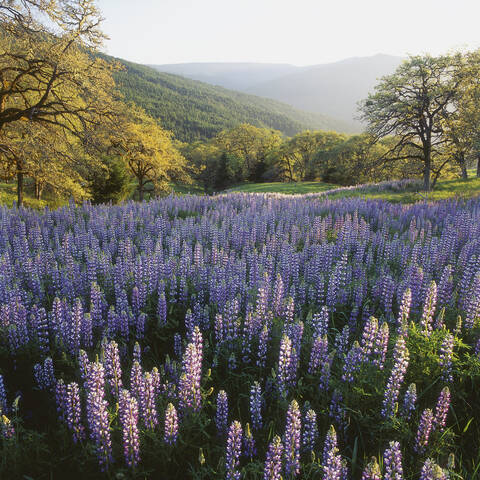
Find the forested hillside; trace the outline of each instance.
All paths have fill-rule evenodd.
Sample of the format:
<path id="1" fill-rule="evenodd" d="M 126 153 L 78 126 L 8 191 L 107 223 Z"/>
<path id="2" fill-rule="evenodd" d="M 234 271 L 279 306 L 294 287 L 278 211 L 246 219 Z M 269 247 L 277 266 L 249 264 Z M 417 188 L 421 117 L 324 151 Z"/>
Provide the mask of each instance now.
<path id="1" fill-rule="evenodd" d="M 131 100 L 143 108 L 151 115 L 159 120 L 165 129 L 173 131 L 177 139 L 187 141 L 211 138 L 222 130 L 236 126 L 242 123 L 248 123 L 256 126 L 272 128 L 290 136 L 306 129 L 334 130 L 341 132 L 351 132 L 353 127 L 347 123 L 318 114 L 304 112 L 277 101 L 237 92 L 170 74 L 159 72 L 149 67 L 117 59 L 125 66 L 125 70 L 115 73 L 115 79 L 126 100 Z"/>

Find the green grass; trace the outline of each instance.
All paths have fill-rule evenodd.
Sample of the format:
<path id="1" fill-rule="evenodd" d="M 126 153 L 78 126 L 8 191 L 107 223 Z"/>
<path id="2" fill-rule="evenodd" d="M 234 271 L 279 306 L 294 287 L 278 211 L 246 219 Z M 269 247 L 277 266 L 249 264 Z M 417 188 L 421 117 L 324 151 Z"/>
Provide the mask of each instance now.
<path id="1" fill-rule="evenodd" d="M 460 198 L 467 199 L 480 195 L 480 179 L 472 176 L 466 180 L 458 179 L 439 180 L 434 190 L 425 195 L 425 192 L 412 190 L 402 191 L 374 191 L 373 187 L 371 191 L 366 190 L 360 191 L 340 192 L 329 197 L 332 199 L 350 197 L 363 197 L 371 199 L 379 199 L 388 201 L 394 203 L 413 203 L 426 200 L 431 201 L 443 200 L 451 198 Z"/>
<path id="2" fill-rule="evenodd" d="M 413 203 L 427 199 L 432 201 L 446 199 L 455 197 L 464 198 L 471 198 L 480 195 L 480 178 L 474 177 L 474 171 L 470 170 L 468 180 L 459 179 L 449 179 L 439 180 L 434 190 L 427 195 L 423 192 L 416 188 L 412 188 L 402 191 L 387 190 L 383 191 L 378 191 L 373 185 L 371 189 L 354 190 L 339 192 L 328 196 L 333 199 L 349 197 L 357 197 L 386 200 L 395 203 Z M 338 188 L 339 186 L 321 182 L 305 182 L 287 183 L 275 182 L 273 183 L 253 183 L 236 186 L 227 191 L 232 192 L 265 193 L 299 194 L 312 193 L 320 193 L 332 189 Z"/>
<path id="3" fill-rule="evenodd" d="M 273 182 L 271 183 L 250 183 L 241 185 L 228 189 L 228 192 L 264 193 L 300 194 L 313 193 L 321 192 L 338 187 L 338 186 L 332 184 L 321 182 Z"/>
<path id="4" fill-rule="evenodd" d="M 16 202 L 17 198 L 16 184 L 12 183 L 6 183 L 0 182 L 0 205 L 6 205 L 10 207 Z M 48 205 L 53 207 L 59 205 L 43 200 L 37 200 L 26 192 L 24 194 L 24 206 L 39 209 L 43 208 Z"/>

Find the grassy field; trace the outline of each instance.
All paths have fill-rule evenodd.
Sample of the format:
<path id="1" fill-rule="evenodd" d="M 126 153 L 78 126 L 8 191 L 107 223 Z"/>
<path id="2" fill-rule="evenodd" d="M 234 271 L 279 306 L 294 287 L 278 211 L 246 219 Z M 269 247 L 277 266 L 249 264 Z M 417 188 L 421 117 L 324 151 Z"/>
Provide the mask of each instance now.
<path id="1" fill-rule="evenodd" d="M 259 193 L 271 193 L 294 194 L 298 194 L 315 193 L 337 188 L 338 186 L 332 184 L 321 182 L 290 182 L 286 183 L 280 182 L 274 182 L 270 183 L 252 183 L 240 185 L 232 188 L 227 191 L 232 192 Z"/>
<path id="2" fill-rule="evenodd" d="M 374 186 L 370 189 L 343 191 L 329 195 L 332 199 L 348 197 L 365 197 L 375 199 L 381 199 L 396 203 L 413 203 L 427 199 L 430 200 L 440 200 L 454 197 L 471 198 L 480 194 L 480 179 L 473 176 L 473 170 L 467 180 L 457 179 L 451 179 L 439 180 L 434 190 L 426 195 L 417 187 L 413 188 L 409 188 L 403 191 L 391 190 L 378 191 Z M 339 186 L 321 182 L 309 182 L 287 183 L 274 182 L 270 183 L 247 184 L 232 188 L 228 191 L 256 193 L 272 193 L 295 194 L 318 193 L 337 188 Z"/>

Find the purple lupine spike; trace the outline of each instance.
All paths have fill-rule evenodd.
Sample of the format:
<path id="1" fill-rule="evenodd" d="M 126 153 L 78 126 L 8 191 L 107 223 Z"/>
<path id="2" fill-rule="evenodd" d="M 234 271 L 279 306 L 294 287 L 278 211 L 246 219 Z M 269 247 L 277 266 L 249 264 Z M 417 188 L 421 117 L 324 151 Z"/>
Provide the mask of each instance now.
<path id="1" fill-rule="evenodd" d="M 265 367 L 267 351 L 268 347 L 269 335 L 269 329 L 266 323 L 262 329 L 260 335 L 258 348 L 257 365 L 260 369 Z"/>
<path id="2" fill-rule="evenodd" d="M 433 428 L 441 431 L 445 428 L 448 412 L 450 405 L 450 400 L 451 396 L 449 387 L 447 386 L 442 389 L 438 399 L 433 420 Z"/>
<path id="3" fill-rule="evenodd" d="M 372 457 L 371 461 L 369 462 L 363 471 L 362 474 L 361 480 L 382 480 L 382 477 L 379 465 L 376 458 Z"/>
<path id="4" fill-rule="evenodd" d="M 102 364 L 96 362 L 89 365 L 87 377 L 87 417 L 90 430 L 90 436 L 95 444 L 98 460 L 102 470 L 108 469 L 109 464 L 113 461 L 109 421 L 109 417 L 107 407 L 107 403 L 104 397 L 104 369 Z"/>
<path id="5" fill-rule="evenodd" d="M 378 321 L 375 317 L 371 316 L 365 324 L 364 329 L 362 334 L 361 345 L 362 351 L 363 361 L 368 361 L 371 355 L 376 344 L 377 337 L 379 328 Z"/>
<path id="6" fill-rule="evenodd" d="M 388 448 L 384 451 L 384 463 L 385 471 L 384 480 L 404 480 L 403 472 L 402 459 L 402 455 L 399 442 L 391 441 Z"/>
<path id="7" fill-rule="evenodd" d="M 14 437 L 15 433 L 15 429 L 13 424 L 7 416 L 3 414 L 0 414 L 0 438 L 6 439 L 7 440 Z"/>
<path id="8" fill-rule="evenodd" d="M 290 373 L 289 368 L 291 359 L 292 351 L 292 343 L 289 337 L 284 334 L 281 341 L 280 346 L 280 350 L 277 371 L 278 369 L 277 380 L 277 385 L 279 393 L 283 396 L 287 396 Z"/>
<path id="9" fill-rule="evenodd" d="M 253 459 L 256 455 L 257 452 L 256 449 L 255 441 L 251 432 L 249 423 L 247 423 L 245 429 L 245 433 L 243 437 L 243 455 L 248 458 Z"/>
<path id="10" fill-rule="evenodd" d="M 179 359 L 181 358 L 183 353 L 182 344 L 182 339 L 180 334 L 179 333 L 175 333 L 174 336 L 174 350 L 175 354 Z"/>
<path id="11" fill-rule="evenodd" d="M 180 405 L 181 409 L 192 408 L 197 412 L 201 406 L 201 391 L 200 387 L 201 377 L 202 362 L 203 342 L 201 334 L 197 326 L 193 334 L 193 342 L 188 344 L 183 357 L 182 366 L 182 373 L 179 384 L 179 391 Z"/>
<path id="12" fill-rule="evenodd" d="M 250 392 L 250 412 L 253 430 L 257 431 L 262 428 L 262 397 L 261 386 L 259 382 L 255 381 L 252 385 Z"/>
<path id="13" fill-rule="evenodd" d="M 300 472 L 300 446 L 301 424 L 301 415 L 299 406 L 296 400 L 291 401 L 287 414 L 286 424 L 284 438 L 284 446 L 285 468 L 286 475 L 296 477 Z"/>
<path id="14" fill-rule="evenodd" d="M 408 322 L 409 316 L 412 300 L 412 293 L 410 288 L 405 290 L 403 295 L 399 313 L 397 321 L 398 333 L 406 337 L 408 329 Z"/>
<path id="15" fill-rule="evenodd" d="M 345 325 L 341 333 L 337 333 L 337 334 L 335 338 L 335 349 L 338 353 L 339 356 L 346 354 L 349 342 L 350 333 L 350 329 L 348 325 Z"/>
<path id="16" fill-rule="evenodd" d="M 142 387 L 143 377 L 143 371 L 141 365 L 138 361 L 134 361 L 132 365 L 130 376 L 130 391 L 133 396 L 138 400 L 140 396 L 140 392 Z"/>
<path id="17" fill-rule="evenodd" d="M 172 403 L 168 403 L 166 411 L 165 420 L 164 439 L 167 444 L 173 445 L 176 443 L 178 435 L 178 418 L 177 411 Z"/>
<path id="18" fill-rule="evenodd" d="M 402 409 L 402 413 L 405 419 L 409 420 L 413 411 L 415 410 L 417 397 L 416 387 L 415 383 L 411 383 L 408 388 L 405 394 Z"/>
<path id="19" fill-rule="evenodd" d="M 319 313 L 314 314 L 312 318 L 312 324 L 314 335 L 314 337 L 323 336 L 328 333 L 328 327 L 329 321 L 328 308 L 325 306 L 323 306 Z"/>
<path id="20" fill-rule="evenodd" d="M 440 307 L 445 307 L 450 304 L 453 290 L 453 281 L 452 276 L 453 270 L 451 265 L 447 265 L 444 269 L 438 286 L 438 303 Z"/>
<path id="21" fill-rule="evenodd" d="M 302 440 L 302 450 L 310 454 L 314 451 L 318 435 L 317 417 L 315 411 L 310 408 L 306 413 L 304 418 Z"/>
<path id="22" fill-rule="evenodd" d="M 141 355 L 142 357 L 141 351 L 141 347 L 139 343 L 137 342 L 135 342 L 133 350 L 133 362 L 137 361 L 140 365 L 141 363 Z"/>
<path id="23" fill-rule="evenodd" d="M 273 439 L 268 448 L 264 469 L 264 480 L 281 480 L 282 463 L 283 449 L 283 445 L 280 438 L 277 434 Z"/>
<path id="24" fill-rule="evenodd" d="M 104 365 L 105 367 L 106 378 L 110 387 L 111 391 L 114 396 L 118 398 L 119 393 L 122 386 L 122 375 L 119 352 L 117 343 L 112 340 L 105 345 L 104 355 L 105 359 Z"/>
<path id="25" fill-rule="evenodd" d="M 363 350 L 358 341 L 355 341 L 352 347 L 347 354 L 344 362 L 343 369 L 342 380 L 348 382 L 352 382 L 354 379 L 354 374 L 360 369 L 363 357 Z"/>
<path id="26" fill-rule="evenodd" d="M 398 397 L 401 385 L 403 381 L 409 362 L 409 354 L 404 337 L 400 336 L 397 340 L 394 351 L 393 360 L 394 358 L 394 365 L 385 389 L 382 411 L 382 416 L 387 417 L 392 417 L 395 413 L 395 407 Z"/>
<path id="27" fill-rule="evenodd" d="M 227 435 L 228 423 L 228 415 L 229 411 L 228 406 L 228 398 L 227 394 L 224 390 L 220 390 L 217 395 L 216 409 L 215 422 L 217 429 L 217 433 L 221 436 Z"/>
<path id="28" fill-rule="evenodd" d="M 480 271 L 475 276 L 472 285 L 465 310 L 466 310 L 465 324 L 465 328 L 469 330 L 473 328 L 476 322 L 480 317 Z"/>
<path id="29" fill-rule="evenodd" d="M 38 387 L 42 390 L 52 390 L 56 383 L 54 372 L 53 362 L 51 358 L 47 357 L 44 361 L 43 365 L 39 364 L 34 365 L 34 377 Z"/>
<path id="30" fill-rule="evenodd" d="M 437 299 L 437 286 L 435 282 L 436 281 L 432 281 L 429 287 L 425 301 L 423 311 L 422 318 L 421 316 L 420 324 L 425 334 L 429 335 L 432 330 L 432 326 L 433 316 L 435 312 L 435 308 Z"/>
<path id="31" fill-rule="evenodd" d="M 328 355 L 328 339 L 326 335 L 322 336 L 317 336 L 315 339 L 312 347 L 308 371 L 311 374 L 315 374 L 322 365 L 327 361 Z"/>
<path id="32" fill-rule="evenodd" d="M 67 328 L 68 328 L 67 336 L 70 353 L 74 354 L 79 351 L 80 346 L 82 329 L 82 325 L 84 325 L 84 310 L 81 301 L 78 297 L 75 301 L 73 309 L 71 313 L 71 318 Z"/>
<path id="33" fill-rule="evenodd" d="M 424 463 L 421 470 L 419 480 L 448 480 L 449 476 L 446 472 L 431 459 L 427 459 Z"/>
<path id="34" fill-rule="evenodd" d="M 141 340 L 144 338 L 145 332 L 145 328 L 147 319 L 147 315 L 146 314 L 142 312 L 136 317 L 135 326 L 135 337 L 137 340 Z"/>
<path id="35" fill-rule="evenodd" d="M 325 439 L 322 458 L 323 480 L 341 480 L 342 474 L 342 463 L 340 455 L 338 454 L 336 429 L 331 425 Z"/>
<path id="36" fill-rule="evenodd" d="M 156 400 L 154 378 L 149 372 L 145 372 L 140 384 L 139 397 L 139 407 L 141 418 L 146 429 L 150 430 L 154 430 L 154 429 L 158 423 L 158 418 L 156 404 Z"/>
<path id="37" fill-rule="evenodd" d="M 85 439 L 85 430 L 81 420 L 82 413 L 80 395 L 78 383 L 73 382 L 68 384 L 66 389 L 65 404 L 66 422 L 69 429 L 72 432 L 74 443 L 80 442 Z"/>
<path id="38" fill-rule="evenodd" d="M 389 336 L 389 327 L 387 322 L 383 322 L 378 332 L 377 336 L 373 350 L 375 357 L 373 363 L 378 366 L 380 370 L 383 370 L 386 358 L 388 348 Z"/>
<path id="39" fill-rule="evenodd" d="M 82 347 L 87 349 L 92 348 L 93 344 L 93 328 L 91 315 L 89 313 L 85 313 L 81 318 L 81 325 L 80 329 L 81 343 Z"/>
<path id="40" fill-rule="evenodd" d="M 62 421 L 66 421 L 66 402 L 67 390 L 64 381 L 60 378 L 55 385 L 55 400 L 58 417 Z"/>
<path id="41" fill-rule="evenodd" d="M 446 382 L 453 382 L 452 369 L 452 360 L 454 344 L 454 338 L 452 334 L 448 332 L 445 336 L 440 348 L 439 355 L 439 363 L 442 370 L 442 379 Z"/>
<path id="42" fill-rule="evenodd" d="M 430 435 L 433 425 L 433 414 L 431 409 L 425 409 L 422 413 L 419 424 L 417 432 L 416 437 L 414 448 L 417 453 L 422 454 L 425 450 L 428 444 Z"/>
<path id="43" fill-rule="evenodd" d="M 7 414 L 9 413 L 7 397 L 5 385 L 3 376 L 0 373 L 0 415 L 3 414 Z"/>
<path id="44" fill-rule="evenodd" d="M 159 294 L 158 300 L 157 311 L 158 325 L 161 327 L 165 326 L 167 321 L 167 303 L 165 293 L 163 289 Z"/>
<path id="45" fill-rule="evenodd" d="M 87 353 L 83 350 L 79 350 L 78 360 L 80 375 L 81 380 L 84 382 L 86 381 L 89 362 L 89 361 Z"/>
<path id="46" fill-rule="evenodd" d="M 121 389 L 119 396 L 119 415 L 122 428 L 123 447 L 126 464 L 131 468 L 135 467 L 140 462 L 140 446 L 138 430 L 138 404 L 136 399 L 130 395 L 129 390 Z"/>
<path id="47" fill-rule="evenodd" d="M 234 421 L 231 425 L 228 432 L 226 454 L 226 480 L 240 480 L 240 471 L 238 470 L 239 464 L 239 459 L 241 454 L 242 442 L 242 427 L 239 421 Z"/>
<path id="48" fill-rule="evenodd" d="M 338 426 L 345 430 L 347 425 L 346 418 L 346 411 L 343 405 L 343 396 L 339 390 L 335 389 L 332 395 L 331 403 L 329 409 L 329 416 L 335 421 Z"/>

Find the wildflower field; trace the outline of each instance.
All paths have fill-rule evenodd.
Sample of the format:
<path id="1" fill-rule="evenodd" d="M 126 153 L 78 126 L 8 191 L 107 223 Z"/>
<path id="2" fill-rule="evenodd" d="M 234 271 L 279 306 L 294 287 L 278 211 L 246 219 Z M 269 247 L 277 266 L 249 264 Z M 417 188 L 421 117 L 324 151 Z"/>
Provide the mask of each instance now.
<path id="1" fill-rule="evenodd" d="M 185 195 L 119 206 L 68 205 L 55 211 L 0 208 L 0 479 L 280 479 L 480 479 L 480 198 L 400 205 L 378 200 L 231 193 L 215 197 Z"/>

